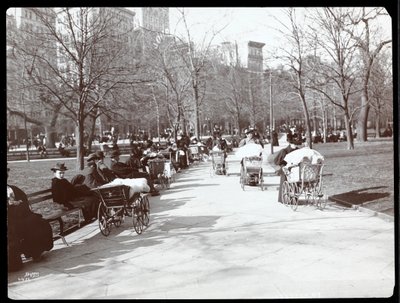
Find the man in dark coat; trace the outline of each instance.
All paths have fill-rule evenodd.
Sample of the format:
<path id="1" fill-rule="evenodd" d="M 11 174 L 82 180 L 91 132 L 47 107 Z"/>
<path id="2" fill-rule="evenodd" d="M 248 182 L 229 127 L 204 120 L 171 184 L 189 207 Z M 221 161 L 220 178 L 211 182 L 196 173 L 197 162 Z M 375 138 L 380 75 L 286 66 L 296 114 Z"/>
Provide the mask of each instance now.
<path id="1" fill-rule="evenodd" d="M 97 211 L 99 203 L 100 202 L 98 198 L 95 193 L 91 192 L 89 188 L 84 185 L 76 186 L 72 185 L 68 180 L 64 178 L 64 174 L 67 169 L 64 163 L 57 163 L 55 167 L 51 168 L 54 174 L 51 187 L 53 196 L 53 201 L 57 203 L 61 204 L 70 209 L 77 207 L 82 207 L 82 212 L 86 222 L 90 222 L 92 219 L 97 217 Z"/>
<path id="2" fill-rule="evenodd" d="M 94 159 L 96 163 L 97 169 L 98 174 L 101 176 L 105 183 L 111 182 L 113 180 L 118 177 L 104 162 L 104 159 L 105 157 L 103 152 L 98 150 L 95 154 L 96 156 L 96 158 Z"/>
<path id="3" fill-rule="evenodd" d="M 97 158 L 95 153 L 89 154 L 89 155 L 87 159 L 87 166 L 84 171 L 84 174 L 85 178 L 83 182 L 84 186 L 85 184 L 89 189 L 96 188 L 107 183 L 103 179 L 99 174 L 97 168 L 95 161 L 96 157 Z"/>
<path id="4" fill-rule="evenodd" d="M 27 196 L 21 189 L 16 186 L 7 184 L 7 229 L 8 251 L 8 272 L 19 270 L 22 266 L 22 261 L 21 254 L 23 254 L 27 257 L 32 257 L 34 261 L 40 260 L 41 256 L 44 251 L 50 251 L 53 247 L 53 234 L 50 224 L 39 214 L 32 212 L 29 206 Z M 9 169 L 7 169 L 7 178 L 8 174 Z"/>

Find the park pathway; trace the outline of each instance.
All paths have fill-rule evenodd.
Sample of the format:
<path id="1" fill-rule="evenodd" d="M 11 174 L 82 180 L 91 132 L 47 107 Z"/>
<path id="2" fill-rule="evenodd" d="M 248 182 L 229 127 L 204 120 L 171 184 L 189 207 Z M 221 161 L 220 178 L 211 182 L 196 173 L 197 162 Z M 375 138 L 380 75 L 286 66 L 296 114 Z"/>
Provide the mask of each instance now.
<path id="1" fill-rule="evenodd" d="M 9 274 L 8 297 L 14 299 L 132 299 L 151 298 L 155 299 L 240 298 L 338 298 L 387 297 L 392 295 L 394 284 L 394 224 L 368 214 L 330 204 L 322 211 L 310 206 L 300 206 L 296 212 L 276 202 L 278 177 L 266 177 L 266 191 L 261 191 L 259 187 L 246 187 L 244 192 L 239 185 L 239 159 L 233 154 L 228 157 L 228 176 L 210 176 L 211 162 L 201 163 L 176 175 L 176 181 L 169 190 L 163 190 L 161 196 L 151 198 L 152 213 L 150 226 L 139 236 L 133 231 L 131 222 L 126 220 L 120 228 L 112 228 L 109 237 L 100 235 L 96 221 L 69 236 L 70 247 L 65 246 L 58 240 L 53 251 L 47 253 L 40 263 L 27 263 L 21 271 Z"/>

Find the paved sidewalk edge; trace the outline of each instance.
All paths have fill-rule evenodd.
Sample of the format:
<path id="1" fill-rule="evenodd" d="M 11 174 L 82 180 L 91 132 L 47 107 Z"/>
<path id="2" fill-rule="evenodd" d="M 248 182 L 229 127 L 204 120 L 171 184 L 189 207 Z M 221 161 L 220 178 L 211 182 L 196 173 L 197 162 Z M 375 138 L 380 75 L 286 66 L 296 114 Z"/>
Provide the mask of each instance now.
<path id="1" fill-rule="evenodd" d="M 341 204 L 359 211 L 368 213 L 374 216 L 376 216 L 387 221 L 394 222 L 394 216 L 387 215 L 387 214 L 372 210 L 359 205 L 355 205 L 353 204 L 331 196 L 328 196 L 328 200 L 331 201 Z"/>

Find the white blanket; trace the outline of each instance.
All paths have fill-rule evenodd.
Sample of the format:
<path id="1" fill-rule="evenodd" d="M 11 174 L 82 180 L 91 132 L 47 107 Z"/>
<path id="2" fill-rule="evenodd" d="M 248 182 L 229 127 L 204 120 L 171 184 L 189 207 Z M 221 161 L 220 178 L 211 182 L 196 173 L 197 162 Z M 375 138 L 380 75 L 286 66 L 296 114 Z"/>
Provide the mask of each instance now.
<path id="1" fill-rule="evenodd" d="M 256 156 L 260 156 L 263 151 L 263 149 L 261 145 L 259 144 L 251 143 L 247 143 L 247 144 L 239 148 L 238 149 L 236 155 L 240 158 Z"/>
<path id="2" fill-rule="evenodd" d="M 308 159 L 311 163 L 312 164 L 323 163 L 324 159 L 324 157 L 317 151 L 308 147 L 304 147 L 293 151 L 286 155 L 284 159 L 287 163 L 286 167 L 289 167 L 297 165 L 301 162 L 302 162 L 304 158 Z"/>
<path id="3" fill-rule="evenodd" d="M 101 186 L 100 188 L 104 188 L 113 186 L 118 185 L 125 185 L 130 187 L 130 189 L 129 194 L 131 198 L 134 194 L 134 193 L 141 192 L 149 192 L 150 188 L 145 178 L 117 178 L 112 181 L 106 184 Z"/>

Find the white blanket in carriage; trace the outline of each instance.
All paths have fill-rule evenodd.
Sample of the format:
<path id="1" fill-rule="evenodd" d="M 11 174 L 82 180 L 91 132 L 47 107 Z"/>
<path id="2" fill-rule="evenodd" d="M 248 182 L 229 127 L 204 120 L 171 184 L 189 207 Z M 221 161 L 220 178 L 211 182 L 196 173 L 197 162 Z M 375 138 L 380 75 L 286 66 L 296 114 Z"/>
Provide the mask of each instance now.
<path id="1" fill-rule="evenodd" d="M 131 197 L 136 193 L 141 192 L 149 192 L 150 188 L 145 178 L 117 178 L 112 181 L 106 184 L 101 186 L 100 188 L 104 188 L 119 185 L 125 185 L 130 187 L 129 194 L 130 198 Z"/>
<path id="2" fill-rule="evenodd" d="M 304 147 L 293 151 L 286 155 L 284 159 L 287 163 L 285 166 L 287 168 L 291 168 L 286 175 L 289 182 L 296 182 L 300 181 L 300 169 L 297 165 L 304 161 L 305 159 L 309 161 L 310 164 L 314 164 L 323 163 L 324 157 L 317 151 L 308 147 Z M 306 179 L 308 178 L 313 179 L 315 176 L 315 174 L 310 174 L 308 170 L 304 177 Z"/>
<path id="3" fill-rule="evenodd" d="M 284 161 L 286 161 L 287 165 L 285 166 L 289 167 L 297 165 L 304 160 L 304 158 L 308 159 L 311 163 L 312 164 L 322 163 L 324 161 L 324 157 L 317 151 L 308 147 L 304 147 L 293 151 L 289 153 L 285 156 Z"/>

